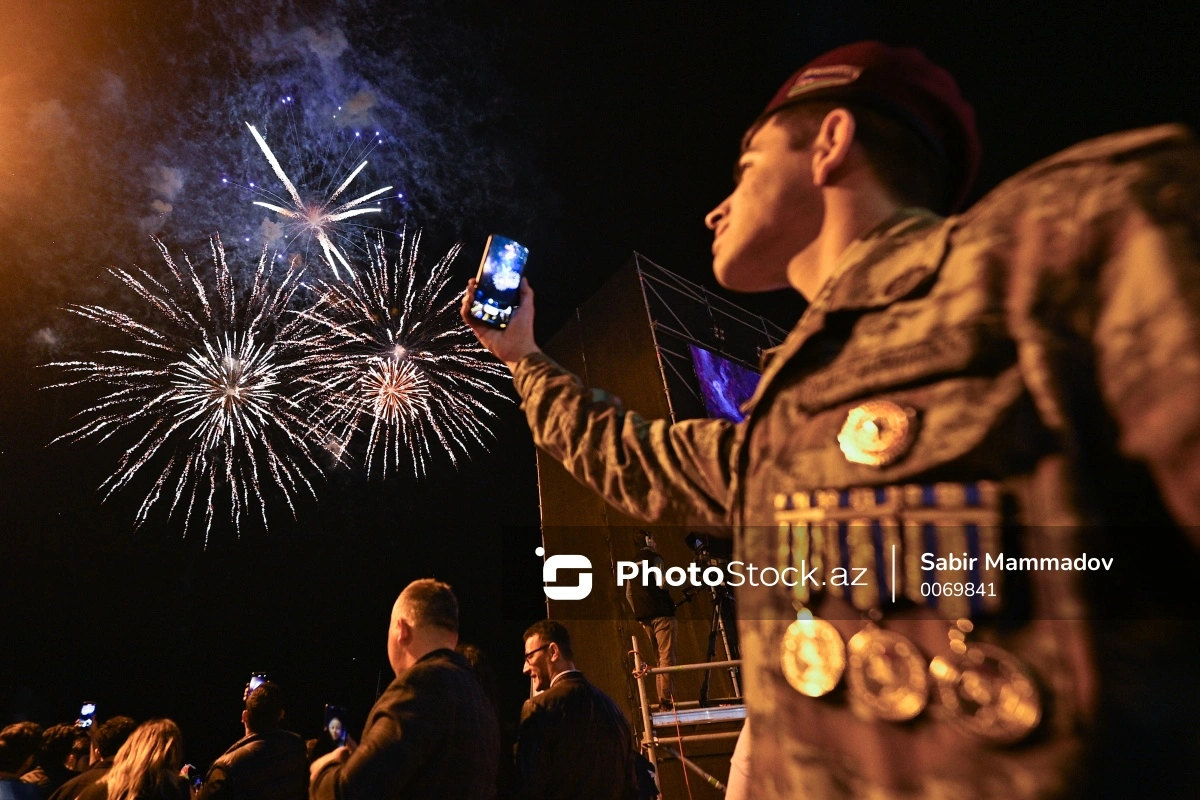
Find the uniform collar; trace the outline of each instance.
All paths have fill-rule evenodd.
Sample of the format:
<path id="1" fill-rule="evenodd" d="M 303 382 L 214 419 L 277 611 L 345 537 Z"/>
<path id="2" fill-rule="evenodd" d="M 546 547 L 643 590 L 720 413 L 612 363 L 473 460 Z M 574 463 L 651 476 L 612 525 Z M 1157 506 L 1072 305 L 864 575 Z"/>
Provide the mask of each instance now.
<path id="1" fill-rule="evenodd" d="M 753 396 L 742 408 L 748 414 L 757 404 L 781 369 L 813 334 L 822 329 L 828 313 L 849 310 L 861 310 L 886 306 L 912 293 L 935 273 L 942 263 L 955 221 L 945 219 L 925 209 L 907 208 L 900 210 L 855 240 L 839 258 L 831 275 L 782 345 L 764 352 L 762 376 Z"/>
<path id="2" fill-rule="evenodd" d="M 943 218 L 925 209 L 907 208 L 900 210 L 851 243 L 839 259 L 831 276 L 812 305 L 828 311 L 860 309 L 885 306 L 910 293 L 940 266 L 944 253 L 949 226 L 944 225 L 937 235 L 929 236 L 931 227 L 943 222 Z"/>

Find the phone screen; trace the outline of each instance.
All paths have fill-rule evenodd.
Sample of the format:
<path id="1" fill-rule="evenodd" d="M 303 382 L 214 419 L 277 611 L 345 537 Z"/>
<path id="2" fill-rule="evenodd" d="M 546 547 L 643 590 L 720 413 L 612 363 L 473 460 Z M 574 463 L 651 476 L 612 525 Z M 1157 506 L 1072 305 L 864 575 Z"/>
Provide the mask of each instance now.
<path id="1" fill-rule="evenodd" d="M 346 744 L 348 718 L 346 708 L 330 704 L 326 704 L 324 714 L 324 727 L 333 742 L 339 746 Z"/>
<path id="2" fill-rule="evenodd" d="M 490 235 L 477 278 L 477 285 L 470 312 L 473 317 L 487 324 L 500 328 L 506 328 L 517 303 L 521 278 L 529 253 L 528 248 L 511 239 L 496 235 Z"/>
<path id="3" fill-rule="evenodd" d="M 253 691 L 265 682 L 266 682 L 266 675 L 263 673 L 253 673 L 249 681 L 249 691 Z"/>
<path id="4" fill-rule="evenodd" d="M 93 703 L 88 702 L 81 705 L 79 718 L 76 723 L 77 727 L 91 727 L 95 718 L 96 705 Z"/>

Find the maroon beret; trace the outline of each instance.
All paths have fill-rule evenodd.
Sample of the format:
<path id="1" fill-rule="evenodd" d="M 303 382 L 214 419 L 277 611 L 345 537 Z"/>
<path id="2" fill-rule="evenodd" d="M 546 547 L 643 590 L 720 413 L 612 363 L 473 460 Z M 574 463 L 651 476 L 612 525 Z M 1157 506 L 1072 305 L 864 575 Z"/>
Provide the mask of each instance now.
<path id="1" fill-rule="evenodd" d="M 956 211 L 966 198 L 978 171 L 981 149 L 972 107 L 961 95 L 954 79 L 948 72 L 930 61 L 918 49 L 893 47 L 874 41 L 866 41 L 839 47 L 811 61 L 788 79 L 776 94 L 751 129 L 749 136 L 769 117 L 783 108 L 805 101 L 841 100 L 858 103 L 897 118 L 918 133 L 945 165 L 946 191 L 942 210 Z"/>

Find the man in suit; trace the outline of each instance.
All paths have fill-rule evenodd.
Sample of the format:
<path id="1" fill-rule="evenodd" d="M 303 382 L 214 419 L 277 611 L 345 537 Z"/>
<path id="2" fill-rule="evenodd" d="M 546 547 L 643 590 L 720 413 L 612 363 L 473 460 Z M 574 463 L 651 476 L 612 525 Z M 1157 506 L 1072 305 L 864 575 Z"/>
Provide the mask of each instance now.
<path id="1" fill-rule="evenodd" d="M 453 650 L 458 644 L 458 603 L 449 585 L 424 578 L 406 586 L 393 607 L 388 638 L 388 656 L 396 677 L 371 710 L 358 749 L 342 747 L 314 762 L 311 768 L 310 797 L 314 800 L 377 800 L 404 797 L 432 797 L 467 800 L 489 800 L 495 796 L 499 761 L 498 724 L 491 704 L 466 658 Z"/>
<path id="2" fill-rule="evenodd" d="M 567 800 L 572 797 L 593 800 L 622 800 L 636 796 L 633 766 L 634 756 L 632 734 L 623 714 L 612 699 L 589 682 L 575 666 L 569 631 L 560 623 L 546 619 L 531 626 L 524 635 L 524 673 L 531 677 L 535 694 L 523 707 L 516 748 L 517 796 L 523 800 Z"/>

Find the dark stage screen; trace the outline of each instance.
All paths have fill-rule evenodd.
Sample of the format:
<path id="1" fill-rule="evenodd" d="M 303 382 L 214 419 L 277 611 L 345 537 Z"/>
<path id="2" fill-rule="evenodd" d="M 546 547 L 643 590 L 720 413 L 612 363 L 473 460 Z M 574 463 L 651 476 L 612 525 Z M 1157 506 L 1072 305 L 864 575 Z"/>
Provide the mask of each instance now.
<path id="1" fill-rule="evenodd" d="M 709 417 L 725 419 L 734 422 L 742 422 L 743 416 L 740 407 L 751 398 L 757 386 L 760 376 L 757 372 L 699 346 L 689 345 L 704 404 Z"/>

